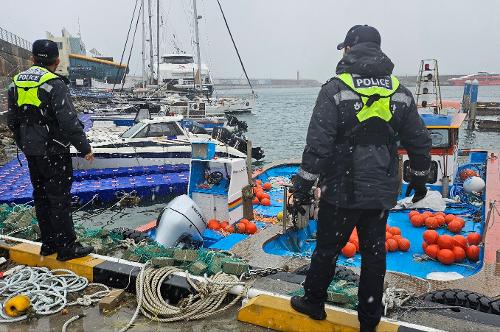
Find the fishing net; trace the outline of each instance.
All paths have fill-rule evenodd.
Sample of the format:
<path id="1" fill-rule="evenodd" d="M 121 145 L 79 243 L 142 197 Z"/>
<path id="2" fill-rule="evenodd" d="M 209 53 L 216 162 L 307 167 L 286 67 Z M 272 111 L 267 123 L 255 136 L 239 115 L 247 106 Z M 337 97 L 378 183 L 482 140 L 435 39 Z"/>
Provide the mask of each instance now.
<path id="1" fill-rule="evenodd" d="M 335 277 L 330 284 L 327 290 L 327 302 L 347 308 L 353 309 L 357 306 L 358 300 L 357 295 L 358 291 L 358 287 L 356 283 L 341 279 Z M 304 290 L 302 287 L 288 294 L 294 296 L 304 296 Z"/>

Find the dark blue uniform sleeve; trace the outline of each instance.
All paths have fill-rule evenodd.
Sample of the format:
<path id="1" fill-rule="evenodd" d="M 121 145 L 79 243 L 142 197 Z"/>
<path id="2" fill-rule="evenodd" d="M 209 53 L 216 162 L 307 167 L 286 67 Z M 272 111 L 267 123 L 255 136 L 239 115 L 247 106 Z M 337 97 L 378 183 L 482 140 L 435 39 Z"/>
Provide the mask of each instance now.
<path id="1" fill-rule="evenodd" d="M 334 92 L 330 84 L 326 83 L 322 88 L 319 93 L 313 112 L 309 125 L 306 141 L 306 145 L 302 157 L 301 168 L 298 175 L 307 180 L 314 180 L 324 173 L 331 166 L 331 162 L 333 155 L 334 142 L 337 134 L 338 112 L 337 107 L 333 99 Z"/>
<path id="2" fill-rule="evenodd" d="M 415 171 L 425 171 L 429 170 L 431 160 L 430 153 L 432 145 L 432 141 L 428 131 L 423 121 L 418 113 L 415 102 L 412 97 L 410 106 L 402 119 L 399 131 L 400 140 L 403 147 L 407 150 L 410 161 L 410 168 Z"/>
<path id="3" fill-rule="evenodd" d="M 15 88 L 13 84 L 10 84 L 8 91 L 8 103 L 7 120 L 7 124 L 12 133 L 17 146 L 20 147 L 20 125 L 19 120 L 17 114 L 17 109 L 15 93 Z"/>
<path id="4" fill-rule="evenodd" d="M 85 155 L 91 152 L 91 147 L 87 139 L 82 125 L 77 116 L 77 113 L 71 100 L 68 89 L 62 80 L 55 80 L 49 84 L 51 84 L 53 88 L 50 93 L 51 97 L 50 103 L 59 127 L 63 135 L 65 135 L 71 144 L 81 153 Z"/>

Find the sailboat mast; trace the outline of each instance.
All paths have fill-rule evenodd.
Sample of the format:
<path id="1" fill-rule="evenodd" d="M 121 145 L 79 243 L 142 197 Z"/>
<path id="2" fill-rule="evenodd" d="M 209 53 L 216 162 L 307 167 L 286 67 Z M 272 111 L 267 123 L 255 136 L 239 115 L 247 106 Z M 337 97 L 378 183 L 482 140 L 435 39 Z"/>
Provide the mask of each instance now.
<path id="1" fill-rule="evenodd" d="M 148 0 L 148 9 L 149 29 L 149 41 L 150 61 L 149 68 L 150 66 L 149 75 L 149 84 L 152 84 L 154 73 L 154 54 L 153 43 L 152 22 L 152 11 L 151 0 Z"/>
<path id="2" fill-rule="evenodd" d="M 194 15 L 195 35 L 195 42 L 197 50 L 197 62 L 200 82 L 200 89 L 202 89 L 202 82 L 201 63 L 200 43 L 199 41 L 199 32 L 198 19 L 202 16 L 198 16 L 197 9 L 197 1 L 193 0 L 193 11 Z M 195 83 L 195 88 L 196 86 L 196 81 Z M 196 72 L 195 75 L 196 77 Z"/>
<path id="3" fill-rule="evenodd" d="M 145 13 L 144 6 L 144 0 L 141 0 L 142 18 L 142 52 L 141 56 L 142 64 L 142 83 L 143 89 L 146 85 L 146 77 L 145 58 L 145 50 L 146 46 L 145 41 L 146 37 L 145 36 L 145 18 L 144 11 Z"/>
<path id="4" fill-rule="evenodd" d="M 159 69 L 160 61 L 160 46 L 159 48 L 160 40 L 160 16 L 159 11 L 160 7 L 159 2 L 161 0 L 157 0 L 156 2 L 157 6 L 156 8 L 157 32 L 156 46 L 157 50 L 157 68 L 156 66 L 157 74 L 157 82 L 158 88 L 160 85 L 160 67 Z"/>

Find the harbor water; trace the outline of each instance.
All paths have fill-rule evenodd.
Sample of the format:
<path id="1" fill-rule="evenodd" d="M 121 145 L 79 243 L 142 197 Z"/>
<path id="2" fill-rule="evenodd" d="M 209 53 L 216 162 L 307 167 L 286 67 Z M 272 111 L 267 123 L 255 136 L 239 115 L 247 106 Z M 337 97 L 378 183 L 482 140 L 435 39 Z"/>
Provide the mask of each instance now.
<path id="1" fill-rule="evenodd" d="M 256 90 L 258 96 L 255 109 L 249 114 L 238 115 L 239 119 L 248 122 L 248 138 L 252 140 L 253 146 L 261 146 L 265 152 L 265 158 L 254 164 L 257 168 L 274 161 L 300 158 L 305 144 L 305 139 L 309 122 L 318 92 L 320 87 L 311 88 L 273 88 Z M 155 219 L 165 205 L 165 201 L 160 202 L 142 202 L 139 207 L 128 208 L 122 207 L 101 210 L 96 214 L 91 210 L 75 212 L 75 221 L 90 227 L 103 227 L 107 228 L 122 227 L 134 228 L 140 225 Z M 500 133 L 475 131 L 471 133 L 463 128 L 461 132 L 461 147 L 494 150 L 500 150 Z M 479 101 L 500 101 L 500 87 L 488 86 L 479 88 Z M 442 97 L 445 100 L 462 101 L 463 87 L 447 86 L 441 87 Z M 241 89 L 235 89 L 215 92 L 222 96 L 238 96 L 248 94 L 249 91 Z M 409 87 L 410 91 L 414 91 L 414 87 Z"/>

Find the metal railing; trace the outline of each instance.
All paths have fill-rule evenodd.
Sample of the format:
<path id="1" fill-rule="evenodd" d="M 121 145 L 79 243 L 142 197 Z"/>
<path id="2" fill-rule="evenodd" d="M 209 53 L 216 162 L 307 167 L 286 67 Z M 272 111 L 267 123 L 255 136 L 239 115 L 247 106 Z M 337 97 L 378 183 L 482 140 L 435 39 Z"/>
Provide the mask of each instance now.
<path id="1" fill-rule="evenodd" d="M 25 49 L 31 51 L 32 47 L 32 43 L 8 31 L 0 27 L 0 39 Z"/>

